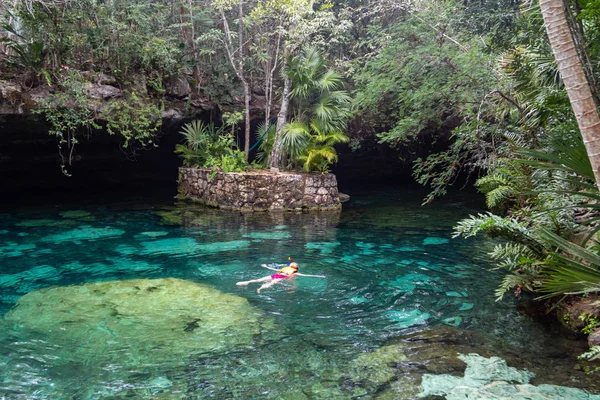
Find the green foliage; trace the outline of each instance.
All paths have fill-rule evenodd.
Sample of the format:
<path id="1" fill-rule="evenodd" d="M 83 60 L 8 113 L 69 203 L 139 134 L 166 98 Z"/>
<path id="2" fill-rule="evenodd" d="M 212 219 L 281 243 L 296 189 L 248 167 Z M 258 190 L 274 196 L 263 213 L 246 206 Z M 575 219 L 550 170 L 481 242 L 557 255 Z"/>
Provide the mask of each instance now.
<path id="1" fill-rule="evenodd" d="M 134 143 L 139 144 L 143 147 L 151 144 L 162 123 L 161 115 L 162 107 L 160 108 L 148 101 L 139 97 L 133 92 L 125 100 L 118 100 L 110 104 L 102 116 L 107 121 L 106 128 L 110 135 L 118 134 L 124 137 L 123 147 L 127 148 Z"/>
<path id="2" fill-rule="evenodd" d="M 269 164 L 270 160 L 270 156 L 273 146 L 276 130 L 276 123 L 270 123 L 267 125 L 261 122 L 257 127 L 256 131 L 256 135 L 258 142 L 258 150 L 256 156 L 255 166 L 259 168 L 266 168 Z"/>
<path id="3" fill-rule="evenodd" d="M 592 334 L 595 330 L 596 328 L 600 327 L 600 320 L 599 320 L 597 315 L 589 313 L 585 313 L 579 316 L 579 317 L 585 324 L 585 325 L 582 329 L 582 333 L 588 335 Z"/>
<path id="4" fill-rule="evenodd" d="M 303 50 L 300 55 L 291 59 L 288 74 L 292 82 L 292 98 L 293 120 L 284 127 L 281 145 L 289 164 L 293 165 L 297 162 L 301 162 L 305 171 L 318 171 L 325 173 L 333 163 L 337 162 L 338 158 L 334 145 L 348 141 L 348 136 L 344 133 L 349 112 L 350 97 L 343 88 L 341 76 L 333 70 L 327 69 L 323 56 L 315 49 L 310 47 Z"/>
<path id="5" fill-rule="evenodd" d="M 184 165 L 191 167 L 210 168 L 214 168 L 219 169 L 225 172 L 238 172 L 245 171 L 248 166 L 245 160 L 245 153 L 236 148 L 234 141 L 233 136 L 225 131 L 225 125 L 217 128 L 211 123 L 205 123 L 199 120 L 195 120 L 183 126 L 181 133 L 184 136 L 185 144 L 177 144 L 175 151 L 182 157 Z"/>
<path id="6" fill-rule="evenodd" d="M 580 355 L 579 358 L 584 359 L 591 360 L 589 361 L 595 360 L 599 360 L 600 358 L 600 346 L 593 346 L 595 347 L 591 347 L 589 351 Z"/>
<path id="7" fill-rule="evenodd" d="M 46 68 L 46 61 L 47 53 L 45 49 L 45 45 L 43 41 L 32 38 L 27 38 L 19 34 L 15 28 L 8 24 L 2 26 L 3 30 L 13 37 L 0 37 L 0 44 L 5 44 L 6 48 L 9 49 L 8 56 L 5 60 L 7 64 L 17 68 L 21 68 L 33 72 L 38 78 L 43 77 L 48 85 L 52 84 L 51 74 Z M 7 12 L 8 16 L 12 16 L 11 12 Z"/>
<path id="8" fill-rule="evenodd" d="M 370 121 L 372 131 L 378 132 L 381 142 L 400 147 L 407 145 L 426 133 L 449 127 L 456 127 L 458 118 L 464 118 L 477 113 L 477 107 L 489 87 L 494 84 L 494 76 L 488 69 L 491 59 L 480 51 L 480 45 L 452 22 L 456 16 L 448 5 L 424 7 L 423 11 L 411 13 L 404 21 L 386 28 L 371 27 L 372 44 L 377 50 L 360 65 L 355 76 L 357 86 L 355 99 L 356 117 Z M 442 35 L 434 26 L 445 26 Z"/>
<path id="9" fill-rule="evenodd" d="M 477 180 L 475 185 L 486 197 L 486 203 L 488 207 L 492 209 L 500 207 L 507 202 L 511 201 L 518 192 L 515 182 L 515 174 L 509 168 L 496 168 L 489 174 Z"/>
<path id="10" fill-rule="evenodd" d="M 87 102 L 88 98 L 85 92 L 85 80 L 80 72 L 73 70 L 67 70 L 65 75 L 61 77 L 57 85 L 60 90 L 39 101 L 39 108 L 33 110 L 34 113 L 42 114 L 50 125 L 49 135 L 57 136 L 61 160 L 61 169 L 65 175 L 70 175 L 65 166 L 72 164 L 74 150 L 81 134 L 91 132 L 91 129 L 100 127 L 95 123 L 95 114 L 88 106 Z"/>
<path id="11" fill-rule="evenodd" d="M 293 121 L 285 125 L 281 144 L 283 149 L 285 149 L 285 154 L 292 160 L 298 160 L 305 152 L 307 148 L 311 133 L 310 128 L 307 124 L 301 121 Z"/>
<path id="12" fill-rule="evenodd" d="M 222 155 L 221 160 L 220 166 L 224 172 L 241 172 L 246 171 L 248 166 L 245 158 L 245 154 L 242 150 L 232 149 L 228 148 L 226 154 Z"/>
<path id="13" fill-rule="evenodd" d="M 500 237 L 510 242 L 501 245 L 497 245 L 490 254 L 491 258 L 497 261 L 499 268 L 506 268 L 509 272 L 504 278 L 496 292 L 497 298 L 501 299 L 506 292 L 513 288 L 535 292 L 544 293 L 543 298 L 569 294 L 582 294 L 600 291 L 600 257 L 595 253 L 568 241 L 552 232 L 542 228 L 534 230 L 511 218 L 503 218 L 490 214 L 481 214 L 478 216 L 463 220 L 456 226 L 454 236 L 470 237 L 480 232 L 484 232 L 492 237 Z"/>
<path id="14" fill-rule="evenodd" d="M 331 131 L 327 133 L 321 132 L 315 129 L 315 133 L 309 136 L 309 140 L 304 153 L 298 159 L 304 163 L 303 167 L 305 171 L 309 172 L 315 170 L 324 173 L 329 172 L 329 166 L 337 162 L 338 160 L 337 152 L 333 146 L 338 143 L 344 143 L 349 141 L 348 137 L 343 133 L 339 131 Z"/>
<path id="15" fill-rule="evenodd" d="M 570 242 L 559 236 L 547 230 L 540 230 L 540 238 L 547 244 L 556 248 L 558 250 L 551 250 L 546 261 L 545 270 L 545 279 L 539 289 L 540 292 L 545 293 L 544 298 L 567 294 L 584 294 L 592 292 L 600 292 L 600 256 L 595 252 L 589 250 Z"/>

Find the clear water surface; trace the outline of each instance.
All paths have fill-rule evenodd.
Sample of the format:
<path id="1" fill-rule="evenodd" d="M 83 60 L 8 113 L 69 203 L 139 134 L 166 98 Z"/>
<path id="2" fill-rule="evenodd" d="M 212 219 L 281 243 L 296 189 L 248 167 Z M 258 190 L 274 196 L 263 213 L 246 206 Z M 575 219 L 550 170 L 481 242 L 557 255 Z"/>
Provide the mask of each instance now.
<path id="1" fill-rule="evenodd" d="M 451 239 L 452 226 L 461 218 L 478 211 L 478 200 L 463 194 L 421 208 L 423 192 L 410 187 L 356 192 L 340 214 L 243 215 L 165 201 L 108 203 L 101 206 L 15 207 L 0 214 L 0 316 L 8 314 L 21 296 L 42 288 L 116 280 L 174 278 L 205 284 L 222 292 L 245 298 L 264 324 L 253 338 L 224 348 L 169 354 L 169 348 L 145 349 L 144 359 L 136 361 L 118 337 L 105 343 L 84 340 L 67 344 L 25 324 L 2 322 L 0 334 L 0 399 L 212 398 L 383 398 L 391 386 L 436 370 L 441 351 L 453 352 L 470 350 L 507 359 L 509 364 L 536 372 L 534 383 L 554 383 L 598 392 L 594 382 L 579 370 L 577 357 L 586 344 L 561 338 L 555 331 L 517 312 L 512 299 L 495 303 L 493 291 L 502 273 L 491 270 L 486 253 L 493 244 L 481 239 Z M 302 273 L 326 275 L 326 279 L 299 277 L 256 294 L 257 285 L 239 287 L 234 283 L 267 275 L 262 263 L 284 263 L 289 256 L 300 264 Z M 404 343 L 405 354 L 395 360 L 363 358 L 392 343 Z M 377 376 L 391 368 L 396 376 Z M 195 321 L 188 327 L 192 330 L 203 321 Z"/>

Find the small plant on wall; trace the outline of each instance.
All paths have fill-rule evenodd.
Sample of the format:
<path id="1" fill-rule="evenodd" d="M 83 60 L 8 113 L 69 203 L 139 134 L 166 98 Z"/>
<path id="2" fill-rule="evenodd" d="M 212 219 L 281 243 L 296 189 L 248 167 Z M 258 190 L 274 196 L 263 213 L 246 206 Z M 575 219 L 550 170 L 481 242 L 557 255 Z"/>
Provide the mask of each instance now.
<path id="1" fill-rule="evenodd" d="M 211 123 L 205 123 L 199 120 L 195 120 L 183 126 L 181 133 L 184 137 L 184 144 L 177 144 L 175 151 L 182 157 L 184 165 L 189 167 L 210 168 L 218 169 L 224 172 L 241 172 L 247 170 L 248 165 L 245 160 L 245 154 L 237 148 L 232 134 L 226 131 L 224 126 L 217 128 Z"/>

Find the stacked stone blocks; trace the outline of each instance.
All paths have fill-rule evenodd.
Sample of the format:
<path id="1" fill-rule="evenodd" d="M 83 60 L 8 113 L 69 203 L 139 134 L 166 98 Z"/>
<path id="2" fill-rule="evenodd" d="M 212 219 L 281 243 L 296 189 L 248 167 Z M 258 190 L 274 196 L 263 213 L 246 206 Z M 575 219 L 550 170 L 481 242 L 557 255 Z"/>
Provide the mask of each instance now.
<path id="1" fill-rule="evenodd" d="M 283 211 L 336 210 L 341 208 L 336 177 L 332 174 L 285 172 L 253 171 L 238 173 L 225 173 L 207 169 L 189 168 L 179 168 L 179 197 L 196 201 L 219 208 L 244 211 Z"/>

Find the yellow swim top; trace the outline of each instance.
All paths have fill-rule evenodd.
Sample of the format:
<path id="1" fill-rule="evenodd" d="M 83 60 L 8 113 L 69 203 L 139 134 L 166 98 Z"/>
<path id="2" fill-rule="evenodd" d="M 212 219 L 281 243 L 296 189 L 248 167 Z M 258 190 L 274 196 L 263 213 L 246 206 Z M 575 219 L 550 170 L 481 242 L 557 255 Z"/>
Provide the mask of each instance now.
<path id="1" fill-rule="evenodd" d="M 278 272 L 283 275 L 287 275 L 290 276 L 298 272 L 298 266 L 297 264 L 293 263 L 292 265 L 284 267 Z"/>

